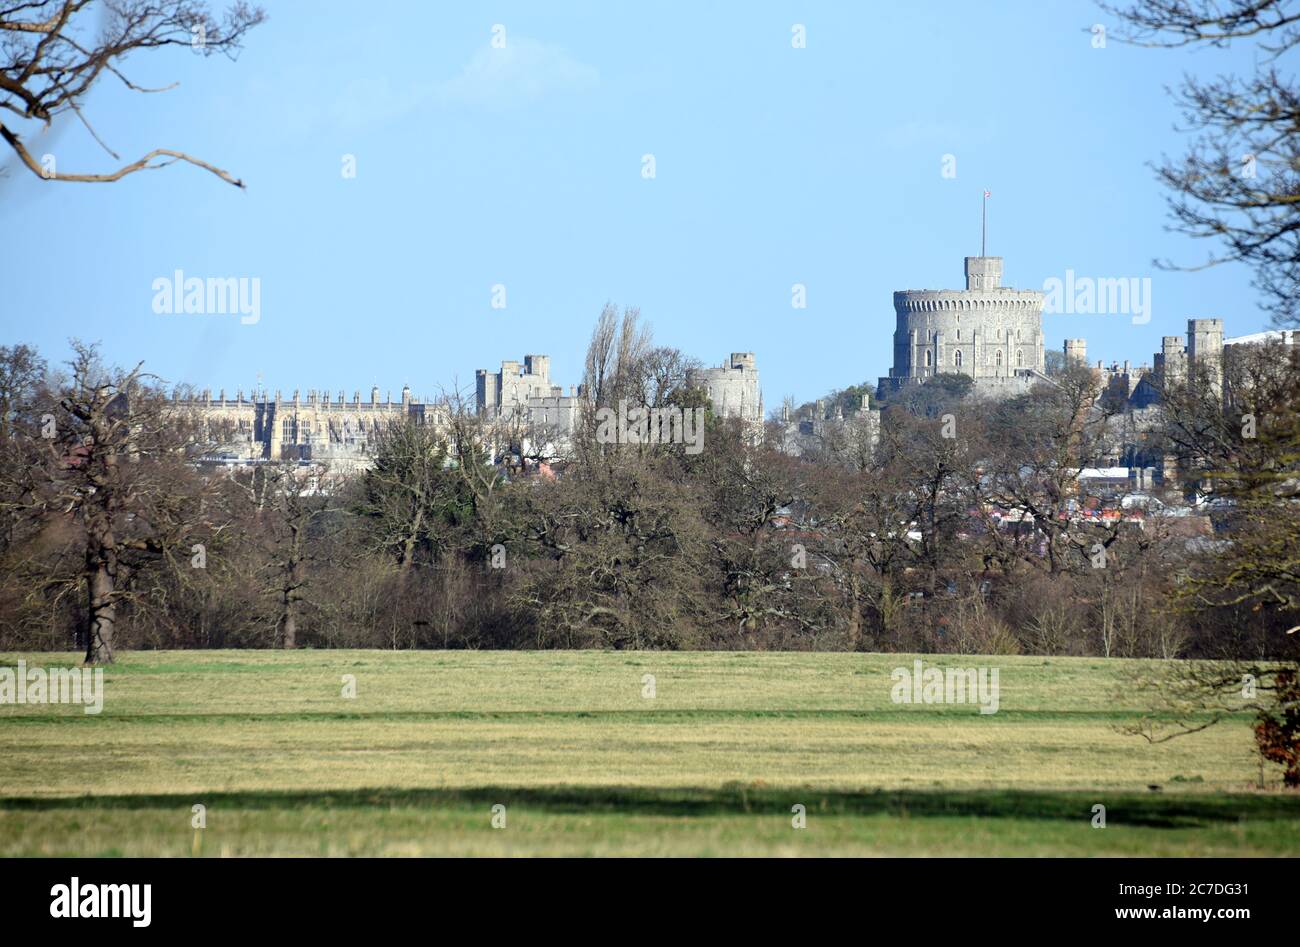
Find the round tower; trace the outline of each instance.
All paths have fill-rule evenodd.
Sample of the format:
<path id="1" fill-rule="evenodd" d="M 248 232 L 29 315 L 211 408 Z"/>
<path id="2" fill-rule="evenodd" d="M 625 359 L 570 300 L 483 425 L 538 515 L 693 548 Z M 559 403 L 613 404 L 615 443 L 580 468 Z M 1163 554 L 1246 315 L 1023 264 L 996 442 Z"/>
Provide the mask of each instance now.
<path id="1" fill-rule="evenodd" d="M 882 395 L 909 382 L 920 382 L 941 373 L 966 374 L 979 388 L 1021 390 L 1030 386 L 1036 373 L 1042 374 L 1046 365 L 1041 316 L 1046 296 L 1040 291 L 1012 289 L 1001 285 L 1003 266 L 1000 257 L 969 257 L 965 259 L 966 290 L 907 290 L 893 293 L 896 322 L 893 365 L 890 376 L 881 383 Z"/>

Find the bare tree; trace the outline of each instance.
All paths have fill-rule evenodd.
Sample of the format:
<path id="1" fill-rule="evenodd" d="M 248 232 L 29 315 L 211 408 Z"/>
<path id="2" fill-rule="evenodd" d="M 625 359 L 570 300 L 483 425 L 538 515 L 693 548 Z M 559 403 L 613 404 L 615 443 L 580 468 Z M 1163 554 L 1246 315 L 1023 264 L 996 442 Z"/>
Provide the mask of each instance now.
<path id="1" fill-rule="evenodd" d="M 648 327 L 640 325 L 638 308 L 626 308 L 620 319 L 616 305 L 607 303 L 600 314 L 587 350 L 584 373 L 584 389 L 589 404 L 594 407 L 614 406 L 620 398 L 634 399 L 642 392 L 647 356 L 652 346 L 652 333 Z"/>
<path id="2" fill-rule="evenodd" d="M 262 592 L 275 600 L 275 640 L 288 650 L 297 646 L 299 629 L 309 601 L 310 564 L 323 555 L 319 523 L 340 512 L 335 499 L 343 484 L 325 465 L 311 466 L 287 462 L 278 462 L 258 466 L 235 478 L 251 508 L 253 525 L 260 530 L 258 555 L 268 584 Z"/>
<path id="3" fill-rule="evenodd" d="M 1194 237 L 1218 240 L 1225 248 L 1200 266 L 1177 267 L 1167 261 L 1158 261 L 1163 267 L 1196 269 L 1236 260 L 1250 265 L 1276 322 L 1295 324 L 1300 318 L 1300 90 L 1294 74 L 1279 67 L 1283 55 L 1300 44 L 1300 4 L 1294 0 L 1136 0 L 1127 6 L 1102 2 L 1102 8 L 1124 20 L 1129 30 L 1122 38 L 1135 44 L 1160 47 L 1227 46 L 1235 42 L 1255 43 L 1257 67 L 1250 77 L 1225 76 L 1206 81 L 1187 76 L 1174 96 L 1188 128 L 1196 137 L 1182 160 L 1164 162 L 1157 167 L 1157 177 L 1170 191 L 1168 202 L 1174 230 Z"/>
<path id="4" fill-rule="evenodd" d="M 264 12 L 241 1 L 231 5 L 219 21 L 202 0 L 0 0 L 0 107 L 18 118 L 0 122 L 0 136 L 32 172 L 46 181 L 111 182 L 141 170 L 152 170 L 180 161 L 200 167 L 241 188 L 244 183 L 222 169 L 186 153 L 168 148 L 157 148 L 137 160 L 105 173 L 65 173 L 41 163 L 26 147 L 20 130 L 28 125 L 47 128 L 60 115 L 71 111 L 114 160 L 121 160 L 92 127 L 83 110 L 86 97 L 98 79 L 107 74 L 121 81 L 129 90 L 145 93 L 166 91 L 137 85 L 124 74 L 124 60 L 134 51 L 181 47 L 205 56 L 220 52 L 234 59 L 248 30 L 266 20 Z"/>
<path id="5" fill-rule="evenodd" d="M 1277 612 L 1300 632 L 1300 454 L 1300 355 L 1278 342 L 1263 345 L 1232 348 L 1223 363 L 1222 388 L 1194 370 L 1186 382 L 1165 386 L 1161 407 L 1164 441 L 1183 468 L 1198 478 L 1202 490 L 1227 506 L 1223 516 L 1230 528 L 1231 542 L 1203 557 L 1180 588 L 1199 608 L 1246 603 L 1256 611 Z"/>
<path id="6" fill-rule="evenodd" d="M 451 467 L 447 442 L 444 435 L 431 425 L 408 419 L 380 431 L 373 445 L 374 466 L 365 472 L 361 486 L 361 511 L 373 528 L 374 540 L 378 548 L 394 558 L 402 572 L 409 572 L 422 549 L 432 558 L 438 558 L 451 544 L 450 529 L 469 517 L 471 507 L 461 479 Z"/>
<path id="7" fill-rule="evenodd" d="M 39 484 L 42 413 L 38 408 L 46 366 L 36 351 L 24 345 L 0 346 L 0 554 L 9 549 L 15 538 L 15 532 L 21 521 L 27 518 L 32 508 L 31 501 Z"/>
<path id="8" fill-rule="evenodd" d="M 185 420 L 166 411 L 165 395 L 139 365 L 129 371 L 102 367 L 95 348 L 74 341 L 70 380 L 54 393 L 57 406 L 45 444 L 41 486 L 34 499 L 42 515 L 74 521 L 85 548 L 80 578 L 87 602 L 84 628 L 87 663 L 112 661 L 114 637 L 121 603 L 135 597 L 131 581 L 150 561 L 162 561 L 175 570 L 189 568 L 192 546 L 203 543 L 208 532 L 224 528 L 213 508 L 205 508 L 202 484 L 186 463 L 183 451 L 187 439 Z"/>
<path id="9" fill-rule="evenodd" d="M 1053 384 L 1039 384 L 1029 394 L 990 405 L 984 417 L 986 461 L 971 491 L 984 501 L 977 508 L 989 535 L 1000 542 L 1004 532 L 991 520 L 993 515 L 1018 518 L 1024 525 L 1032 525 L 1033 532 L 1012 534 L 1018 554 L 1028 563 L 1044 562 L 1051 573 L 1079 568 L 1101 549 L 1108 549 L 1119 537 L 1119 523 L 1082 525 L 1077 514 L 1102 498 L 1090 495 L 1080 478 L 1084 468 L 1098 466 L 1113 448 L 1109 419 L 1114 411 L 1100 400 L 1101 379 L 1089 369 L 1077 366 L 1060 375 Z M 1041 560 L 1036 545 L 1040 536 L 1046 548 Z"/>

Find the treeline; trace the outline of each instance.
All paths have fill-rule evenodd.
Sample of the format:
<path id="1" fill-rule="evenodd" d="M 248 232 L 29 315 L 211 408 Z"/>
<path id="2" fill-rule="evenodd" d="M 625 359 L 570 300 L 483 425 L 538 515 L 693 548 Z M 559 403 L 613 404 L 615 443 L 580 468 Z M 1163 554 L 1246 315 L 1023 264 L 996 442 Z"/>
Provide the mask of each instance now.
<path id="1" fill-rule="evenodd" d="M 942 384 L 886 407 L 878 432 L 858 416 L 829 427 L 818 449 L 799 458 L 782 453 L 778 425 L 760 440 L 735 421 L 709 417 L 699 454 L 674 445 L 600 443 L 587 412 L 566 461 L 545 466 L 529 450 L 546 432 L 510 430 L 449 398 L 439 425 L 394 425 L 373 444 L 374 468 L 353 476 L 289 463 L 209 469 L 191 461 L 209 449 L 197 420 L 179 415 L 144 372 L 103 367 L 94 349 L 77 344 L 67 373 L 54 373 L 27 347 L 0 348 L 0 512 L 0 650 L 83 648 L 91 660 L 110 660 L 114 648 L 298 647 L 788 649 L 1262 658 L 1294 652 L 1298 588 L 1293 559 L 1300 542 L 1296 495 L 1300 363 L 1281 347 L 1261 347 L 1225 367 L 1228 399 L 1204 377 L 1170 392 L 1149 443 L 1172 457 L 1188 490 L 1214 490 L 1214 533 L 1189 528 L 1204 518 L 1148 513 L 1143 524 L 1077 513 L 1105 504 L 1078 476 L 1111 455 L 1130 420 L 1107 409 L 1093 372 L 1071 368 L 1019 398 L 982 402 Z M 699 405 L 680 352 L 655 346 L 632 314 L 605 313 L 592 339 L 584 379 L 591 404 Z M 504 435 L 513 463 L 486 462 Z"/>

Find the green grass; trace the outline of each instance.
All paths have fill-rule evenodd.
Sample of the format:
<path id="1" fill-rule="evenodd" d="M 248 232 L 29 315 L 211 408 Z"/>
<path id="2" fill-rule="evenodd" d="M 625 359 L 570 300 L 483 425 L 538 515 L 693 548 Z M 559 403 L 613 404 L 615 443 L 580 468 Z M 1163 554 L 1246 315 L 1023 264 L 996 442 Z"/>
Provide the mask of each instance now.
<path id="1" fill-rule="evenodd" d="M 911 655 L 697 653 L 300 651 L 296 652 L 139 652 L 122 655 L 105 673 L 105 707 L 98 717 L 61 705 L 0 706 L 0 855 L 423 855 L 427 854 L 880 855 L 1300 855 L 1300 795 L 1256 788 L 1260 769 L 1246 718 L 1157 746 L 1118 732 L 1142 710 L 1141 697 L 1126 689 L 1125 662 L 1081 659 L 938 657 L 927 664 L 1000 667 L 1000 712 L 982 716 L 971 706 L 892 704 L 890 669 L 911 664 Z M 0 664 L 75 666 L 75 655 L 0 655 Z M 197 834 L 189 825 L 193 804 L 207 806 L 207 828 Z M 807 828 L 791 828 L 791 806 L 806 807 Z M 506 828 L 491 827 L 492 806 L 506 805 Z M 1107 828 L 1091 827 L 1095 804 L 1107 806 Z M 356 676 L 357 698 L 343 699 L 343 674 Z M 642 697 L 644 674 L 655 675 L 656 697 Z"/>

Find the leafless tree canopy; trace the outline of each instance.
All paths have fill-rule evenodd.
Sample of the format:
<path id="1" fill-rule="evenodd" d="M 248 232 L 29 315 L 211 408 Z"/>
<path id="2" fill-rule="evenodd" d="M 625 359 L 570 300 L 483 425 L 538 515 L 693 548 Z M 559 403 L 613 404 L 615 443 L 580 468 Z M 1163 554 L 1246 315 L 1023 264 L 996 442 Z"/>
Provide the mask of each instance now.
<path id="1" fill-rule="evenodd" d="M 431 414 L 396 424 L 376 440 L 370 472 L 336 480 L 309 464 L 260 461 L 233 469 L 207 466 L 209 428 L 192 424 L 141 370 L 106 369 L 86 346 L 77 346 L 67 376 L 53 376 L 30 348 L 0 348 L 0 648 L 66 647 L 75 634 L 92 660 L 108 660 L 112 648 L 257 646 L 759 648 L 1270 659 L 1295 655 L 1300 594 L 1297 570 L 1300 364 L 1279 344 L 1233 352 L 1222 365 L 1221 387 L 1197 376 L 1169 385 L 1149 434 L 1192 489 L 1214 487 L 1222 512 L 1119 518 L 1117 501 L 1080 474 L 1113 454 L 1117 407 L 1100 396 L 1097 374 L 1075 365 L 1018 397 L 989 404 L 958 385 L 885 401 L 875 437 L 856 440 L 851 418 L 814 454 L 787 456 L 778 430 L 758 444 L 734 420 L 705 414 L 704 449 L 695 455 L 678 444 L 603 444 L 579 424 L 573 451 L 544 465 L 502 461 L 501 429 L 452 391 Z M 685 382 L 690 359 L 654 344 L 635 317 L 609 308 L 598 321 L 588 363 L 588 396 L 680 405 L 708 397 Z M 188 559 L 196 542 L 208 551 L 202 568 Z M 1247 412 L 1258 430 L 1243 432 Z"/>
<path id="2" fill-rule="evenodd" d="M 0 136 L 31 171 L 43 179 L 80 182 L 113 182 L 139 170 L 152 170 L 181 160 L 202 168 L 241 188 L 242 181 L 206 161 L 174 149 L 158 147 L 141 158 L 104 173 L 69 173 L 43 167 L 23 141 L 28 134 L 48 127 L 59 115 L 71 111 L 115 161 L 121 160 L 91 124 L 83 109 L 84 99 L 96 82 L 107 75 L 139 93 L 164 92 L 166 88 L 145 88 L 130 80 L 127 60 L 132 52 L 178 47 L 206 56 L 221 53 L 234 58 L 247 31 L 265 20 L 264 12 L 239 0 L 218 17 L 203 0 L 0 0 L 0 107 L 11 116 L 0 122 Z"/>
<path id="3" fill-rule="evenodd" d="M 1163 47 L 1253 45 L 1259 63 L 1250 76 L 1221 76 L 1207 81 L 1188 75 L 1173 95 L 1193 144 L 1180 160 L 1165 160 L 1155 169 L 1169 191 L 1168 200 L 1173 229 L 1193 237 L 1211 239 L 1221 246 L 1201 267 L 1237 260 L 1254 268 L 1256 285 L 1278 324 L 1297 324 L 1300 319 L 1300 92 L 1290 59 L 1282 58 L 1300 43 L 1300 4 L 1293 0 L 1138 0 L 1130 5 L 1103 3 L 1102 8 L 1122 19 L 1129 29 L 1121 38 L 1140 45 Z M 1169 261 L 1157 261 L 1167 268 L 1200 268 L 1176 266 Z"/>

